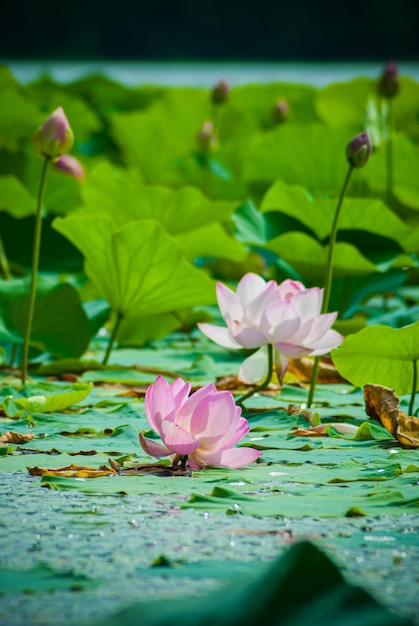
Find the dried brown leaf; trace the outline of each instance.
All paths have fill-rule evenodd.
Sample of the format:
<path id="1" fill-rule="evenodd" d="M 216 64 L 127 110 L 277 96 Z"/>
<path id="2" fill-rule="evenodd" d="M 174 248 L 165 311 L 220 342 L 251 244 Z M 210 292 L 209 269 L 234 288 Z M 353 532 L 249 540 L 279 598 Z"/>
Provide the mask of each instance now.
<path id="1" fill-rule="evenodd" d="M 419 419 L 413 416 L 406 415 L 400 408 L 400 402 L 393 389 L 374 384 L 368 384 L 364 386 L 365 411 L 370 417 L 379 421 L 393 437 L 397 439 L 403 446 L 416 448 L 419 447 Z"/>
<path id="2" fill-rule="evenodd" d="M 33 433 L 22 434 L 22 433 L 11 431 L 7 431 L 2 435 L 0 437 L 0 445 L 5 445 L 11 443 L 22 443 L 26 442 L 30 440 L 34 437 Z"/>
<path id="3" fill-rule="evenodd" d="M 313 358 L 304 357 L 299 359 L 289 359 L 287 373 L 300 382 L 309 383 L 311 379 L 312 371 L 314 362 Z M 322 358 L 319 365 L 317 382 L 321 384 L 326 384 L 341 383 L 345 381 L 339 374 L 330 359 Z"/>
<path id="4" fill-rule="evenodd" d="M 42 476 L 46 475 L 55 476 L 60 476 L 78 478 L 93 478 L 105 476 L 115 475 L 116 471 L 111 468 L 104 466 L 98 468 L 94 468 L 87 466 L 79 466 L 75 464 L 72 464 L 68 466 L 57 468 L 44 468 L 37 466 L 30 466 L 26 468 L 31 476 Z"/>

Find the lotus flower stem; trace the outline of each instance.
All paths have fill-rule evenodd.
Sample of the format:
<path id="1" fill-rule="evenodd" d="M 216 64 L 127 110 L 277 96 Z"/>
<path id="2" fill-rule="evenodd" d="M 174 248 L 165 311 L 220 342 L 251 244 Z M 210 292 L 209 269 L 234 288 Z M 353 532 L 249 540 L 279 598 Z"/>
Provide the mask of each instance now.
<path id="1" fill-rule="evenodd" d="M 393 99 L 388 99 L 387 102 L 388 106 L 388 110 L 387 131 L 388 135 L 386 145 L 386 164 L 387 186 L 387 192 L 388 196 L 391 196 L 393 189 L 393 144 L 394 122 L 394 112 Z"/>
<path id="2" fill-rule="evenodd" d="M 321 313 L 326 313 L 328 309 L 330 297 L 333 274 L 333 259 L 339 220 L 341 209 L 348 185 L 354 168 L 350 163 L 348 170 L 341 192 L 335 212 L 334 218 L 330 235 L 329 240 L 328 256 L 327 258 L 324 291 Z"/>
<path id="3" fill-rule="evenodd" d="M 121 313 L 117 313 L 116 321 L 115 322 L 110 338 L 105 355 L 103 361 L 103 365 L 106 365 L 108 362 L 108 360 L 112 351 L 113 347 L 119 328 L 122 321 L 123 317 Z"/>
<path id="4" fill-rule="evenodd" d="M 417 360 L 413 360 L 413 381 L 412 392 L 410 400 L 408 414 L 409 416 L 413 416 L 414 406 L 416 393 L 417 385 Z"/>
<path id="5" fill-rule="evenodd" d="M 37 199 L 37 206 L 35 218 L 35 225 L 32 260 L 32 270 L 29 297 L 29 301 L 22 357 L 22 362 L 21 375 L 22 385 L 25 385 L 27 376 L 29 346 L 32 328 L 33 319 L 35 304 L 37 277 L 39 261 L 42 227 L 42 208 L 45 188 L 46 176 L 51 157 L 45 156 L 44 159 Z"/>
<path id="6" fill-rule="evenodd" d="M 267 375 L 265 379 L 262 383 L 240 397 L 236 401 L 236 405 L 243 407 L 243 402 L 256 393 L 263 390 L 268 386 L 271 381 L 273 373 L 273 344 L 267 344 L 268 356 L 268 371 Z"/>
<path id="7" fill-rule="evenodd" d="M 0 270 L 2 275 L 5 280 L 9 280 L 13 277 L 12 276 L 9 263 L 7 257 L 5 253 L 3 242 L 1 236 L 0 237 Z"/>
<path id="8" fill-rule="evenodd" d="M 188 459 L 188 455 L 184 455 L 176 454 L 173 460 L 172 466 L 175 467 L 179 465 L 180 464 L 181 469 L 185 469 Z"/>
<path id="9" fill-rule="evenodd" d="M 354 166 L 350 163 L 337 205 L 330 235 L 329 240 L 328 256 L 327 258 L 325 280 L 324 291 L 321 312 L 323 314 L 327 312 L 330 298 L 332 280 L 333 276 L 333 260 L 338 226 L 338 222 L 343 202 L 352 173 Z M 313 402 L 317 381 L 320 358 L 318 355 L 314 360 L 307 405 L 309 409 Z"/>

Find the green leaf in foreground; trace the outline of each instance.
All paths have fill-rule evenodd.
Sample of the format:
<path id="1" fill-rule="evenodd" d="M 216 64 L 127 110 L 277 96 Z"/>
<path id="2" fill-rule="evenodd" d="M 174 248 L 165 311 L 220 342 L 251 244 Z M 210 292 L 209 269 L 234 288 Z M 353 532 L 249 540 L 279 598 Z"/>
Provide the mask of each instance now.
<path id="1" fill-rule="evenodd" d="M 76 383 L 65 388 L 64 393 L 61 386 L 57 388 L 58 393 L 49 395 L 39 395 L 21 398 L 16 398 L 9 396 L 4 399 L 3 407 L 5 412 L 8 417 L 17 418 L 21 416 L 23 412 L 30 412 L 41 413 L 61 411 L 85 399 L 91 391 L 93 385 L 90 383 Z"/>
<path id="2" fill-rule="evenodd" d="M 302 542 L 293 546 L 283 555 L 267 566 L 263 574 L 257 567 L 257 575 L 237 579 L 231 585 L 205 596 L 184 598 L 162 602 L 137 603 L 102 621 L 98 622 L 97 626 L 114 626 L 121 624 L 132 626 L 140 623 L 149 626 L 162 626 L 168 624 L 187 624 L 191 626 L 202 626 L 215 623 L 221 626 L 253 626 L 257 624 L 297 626 L 322 626 L 326 623 L 331 626 L 407 626 L 412 623 L 409 619 L 397 616 L 379 604 L 363 589 L 349 585 L 326 554 L 309 542 Z"/>
<path id="3" fill-rule="evenodd" d="M 339 348 L 332 350 L 333 361 L 340 374 L 354 385 L 363 386 L 368 383 L 378 384 L 393 388 L 399 396 L 412 392 L 414 372 L 414 362 L 419 359 L 419 321 L 403 328 L 397 329 L 381 325 L 370 326 L 353 335 L 349 335 Z"/>
<path id="4" fill-rule="evenodd" d="M 98 216 L 76 217 L 55 220 L 54 225 L 57 230 L 70 239 L 86 258 L 85 270 L 87 274 L 116 313 L 123 317 L 138 317 L 173 311 L 177 309 L 200 304 L 212 304 L 215 300 L 215 291 L 213 281 L 200 271 L 189 264 L 174 241 L 162 228 L 159 223 L 149 220 L 134 221 L 119 230 L 115 230 L 111 219 Z"/>
<path id="5" fill-rule="evenodd" d="M 24 592 L 29 593 L 62 590 L 69 590 L 76 591 L 81 590 L 96 584 L 95 582 L 80 574 L 76 574 L 70 571 L 58 572 L 49 567 L 48 565 L 40 563 L 30 569 L 23 571 L 18 571 L 2 568 L 0 570 L 0 596 L 9 593 L 15 593 Z"/>

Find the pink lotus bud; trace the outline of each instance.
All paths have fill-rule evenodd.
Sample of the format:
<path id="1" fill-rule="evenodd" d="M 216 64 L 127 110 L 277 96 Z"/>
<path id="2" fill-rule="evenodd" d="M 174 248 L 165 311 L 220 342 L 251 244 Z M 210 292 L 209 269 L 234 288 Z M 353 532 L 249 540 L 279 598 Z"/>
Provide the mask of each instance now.
<path id="1" fill-rule="evenodd" d="M 385 98 L 390 99 L 396 96 L 399 90 L 400 84 L 399 86 L 398 69 L 397 64 L 393 61 L 389 61 L 386 65 L 377 85 L 377 91 L 380 96 Z"/>
<path id="2" fill-rule="evenodd" d="M 226 80 L 222 80 L 214 87 L 211 93 L 211 99 L 214 104 L 222 104 L 228 100 L 229 94 L 231 89 L 229 84 Z"/>
<path id="3" fill-rule="evenodd" d="M 63 107 L 59 107 L 48 117 L 44 123 L 36 132 L 34 138 L 35 146 L 39 153 L 45 157 L 56 158 L 68 153 L 72 146 L 74 139 L 72 130 L 62 108 Z"/>
<path id="4" fill-rule="evenodd" d="M 212 120 L 207 119 L 203 124 L 197 135 L 197 141 L 198 149 L 205 152 L 216 148 L 217 140 Z"/>
<path id="5" fill-rule="evenodd" d="M 75 157 L 68 155 L 63 155 L 53 162 L 53 165 L 55 169 L 81 181 L 85 178 L 85 172 L 83 167 L 79 161 Z"/>
<path id="6" fill-rule="evenodd" d="M 349 163 L 356 168 L 362 168 L 367 162 L 371 153 L 372 147 L 370 138 L 368 132 L 366 131 L 358 135 L 347 144 L 346 151 L 346 156 Z"/>
<path id="7" fill-rule="evenodd" d="M 289 115 L 289 106 L 286 100 L 280 98 L 275 104 L 272 110 L 272 114 L 274 119 L 277 123 L 283 123 L 288 119 Z"/>

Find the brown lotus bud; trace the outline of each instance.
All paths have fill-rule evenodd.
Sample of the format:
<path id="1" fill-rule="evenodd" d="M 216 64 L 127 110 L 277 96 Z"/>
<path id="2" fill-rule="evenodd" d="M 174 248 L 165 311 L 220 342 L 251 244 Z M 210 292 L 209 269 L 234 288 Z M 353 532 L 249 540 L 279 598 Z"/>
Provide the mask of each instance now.
<path id="1" fill-rule="evenodd" d="M 371 141 L 368 132 L 366 131 L 358 135 L 349 142 L 346 147 L 346 156 L 349 164 L 356 168 L 362 168 L 367 162 L 371 153 L 372 147 Z"/>
<path id="2" fill-rule="evenodd" d="M 396 96 L 399 91 L 400 86 L 399 82 L 398 69 L 397 64 L 393 61 L 389 61 L 386 65 L 382 74 L 377 84 L 377 91 L 380 96 L 385 98 L 390 99 Z"/>
<path id="3" fill-rule="evenodd" d="M 275 121 L 279 124 L 284 122 L 288 119 L 289 115 L 289 107 L 288 102 L 284 99 L 278 99 L 275 104 L 272 110 L 272 114 Z"/>
<path id="4" fill-rule="evenodd" d="M 222 79 L 213 89 L 211 93 L 211 101 L 217 105 L 225 103 L 228 99 L 231 88 L 228 82 Z"/>

